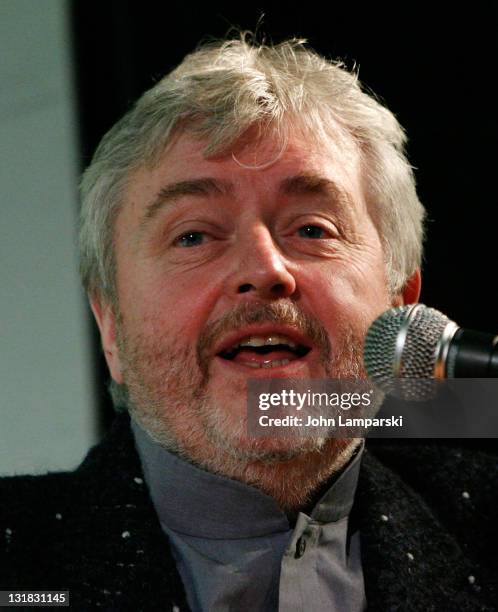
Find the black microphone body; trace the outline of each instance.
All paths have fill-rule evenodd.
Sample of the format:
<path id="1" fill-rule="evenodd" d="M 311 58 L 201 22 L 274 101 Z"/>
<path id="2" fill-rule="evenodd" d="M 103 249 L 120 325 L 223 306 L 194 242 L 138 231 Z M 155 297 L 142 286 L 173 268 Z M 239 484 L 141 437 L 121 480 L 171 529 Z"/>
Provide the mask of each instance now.
<path id="1" fill-rule="evenodd" d="M 498 336 L 491 334 L 459 328 L 455 333 L 450 343 L 446 363 L 445 373 L 447 378 L 493 378 L 498 377 Z"/>

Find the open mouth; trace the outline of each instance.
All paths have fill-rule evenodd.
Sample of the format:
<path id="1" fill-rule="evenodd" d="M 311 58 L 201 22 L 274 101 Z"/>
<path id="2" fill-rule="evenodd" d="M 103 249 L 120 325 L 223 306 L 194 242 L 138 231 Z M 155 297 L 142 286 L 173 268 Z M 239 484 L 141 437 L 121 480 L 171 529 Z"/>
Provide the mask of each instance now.
<path id="1" fill-rule="evenodd" d="M 219 352 L 217 355 L 223 359 L 249 367 L 256 368 L 271 368 L 284 366 L 291 362 L 305 357 L 310 351 L 311 347 L 296 342 L 287 336 L 280 334 L 273 334 L 269 335 L 253 335 L 243 338 L 232 345 Z"/>

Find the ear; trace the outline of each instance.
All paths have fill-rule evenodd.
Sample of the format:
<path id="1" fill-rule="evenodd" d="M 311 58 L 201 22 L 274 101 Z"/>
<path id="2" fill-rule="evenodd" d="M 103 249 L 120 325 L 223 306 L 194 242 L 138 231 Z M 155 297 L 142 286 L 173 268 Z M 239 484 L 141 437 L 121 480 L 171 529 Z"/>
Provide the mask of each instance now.
<path id="1" fill-rule="evenodd" d="M 407 281 L 402 289 L 394 298 L 392 303 L 393 307 L 401 306 L 401 305 L 417 303 L 420 296 L 421 286 L 421 272 L 418 268 Z"/>
<path id="2" fill-rule="evenodd" d="M 98 296 L 90 296 L 90 305 L 100 331 L 101 343 L 110 373 L 115 382 L 119 384 L 123 384 L 122 370 L 116 340 L 116 316 L 111 305 L 104 301 Z"/>

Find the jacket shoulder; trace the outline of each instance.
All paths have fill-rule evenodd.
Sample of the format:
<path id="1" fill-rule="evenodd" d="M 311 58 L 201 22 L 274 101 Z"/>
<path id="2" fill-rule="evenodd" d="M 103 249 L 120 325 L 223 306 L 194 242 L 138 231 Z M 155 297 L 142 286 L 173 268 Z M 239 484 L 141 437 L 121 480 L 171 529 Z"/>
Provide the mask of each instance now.
<path id="1" fill-rule="evenodd" d="M 498 505 L 498 456 L 495 452 L 495 444 L 483 442 L 480 448 L 476 442 L 454 441 L 407 441 L 396 440 L 389 443 L 374 444 L 371 449 L 377 459 L 400 476 L 403 482 L 420 496 L 438 519 L 451 533 L 456 535 L 462 546 L 469 555 L 492 567 L 498 567 L 498 521 L 496 521 L 496 509 Z"/>
<path id="2" fill-rule="evenodd" d="M 362 559 L 369 600 L 374 609 L 390 609 L 388 603 L 402 602 L 405 610 L 442 609 L 450 601 L 455 610 L 497 610 L 491 602 L 497 602 L 498 531 L 496 519 L 498 459 L 494 453 L 448 441 L 390 440 L 369 440 L 360 475 L 356 501 L 362 544 Z"/>
<path id="3" fill-rule="evenodd" d="M 80 610 L 106 609 L 127 610 L 155 610 L 174 605 L 182 610 L 186 609 L 184 592 L 167 540 L 162 531 L 147 490 L 127 416 L 119 416 L 104 440 L 91 450 L 81 465 L 75 471 L 35 476 L 19 476 L 0 479 L 0 588 L 12 590 L 69 590 L 71 609 Z"/>

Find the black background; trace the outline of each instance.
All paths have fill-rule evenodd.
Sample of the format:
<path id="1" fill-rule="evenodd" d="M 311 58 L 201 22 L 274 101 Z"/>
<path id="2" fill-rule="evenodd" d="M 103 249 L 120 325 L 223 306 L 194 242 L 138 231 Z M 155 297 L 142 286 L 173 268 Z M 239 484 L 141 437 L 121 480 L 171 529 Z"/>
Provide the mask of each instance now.
<path id="1" fill-rule="evenodd" d="M 359 66 L 360 80 L 384 100 L 408 132 L 410 162 L 415 165 L 419 195 L 428 212 L 427 236 L 421 301 L 442 311 L 463 326 L 488 331 L 498 331 L 498 293 L 495 280 L 497 247 L 495 178 L 497 130 L 495 85 L 497 52 L 497 13 L 493 3 L 473 3 L 458 9 L 454 4 L 445 9 L 420 4 L 405 8 L 334 4 L 287 6 L 269 9 L 255 3 L 249 8 L 195 7 L 186 3 L 76 0 L 72 4 L 72 23 L 78 99 L 82 167 L 87 165 L 101 137 L 135 100 L 207 37 L 224 37 L 232 26 L 255 31 L 274 43 L 293 36 L 305 37 L 313 48 L 325 56 L 343 59 L 348 66 Z M 103 427 L 107 426 L 112 414 L 104 385 L 108 374 L 101 356 L 96 368 Z"/>

